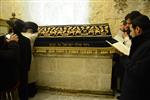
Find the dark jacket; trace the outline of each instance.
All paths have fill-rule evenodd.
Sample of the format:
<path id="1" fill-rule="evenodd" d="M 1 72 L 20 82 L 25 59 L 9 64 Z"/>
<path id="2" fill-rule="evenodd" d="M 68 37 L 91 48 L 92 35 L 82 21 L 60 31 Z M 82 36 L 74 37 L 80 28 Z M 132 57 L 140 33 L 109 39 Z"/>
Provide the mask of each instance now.
<path id="1" fill-rule="evenodd" d="M 143 33 L 142 34 L 142 35 L 134 37 L 132 40 L 132 46 L 131 44 L 130 54 L 129 56 L 130 58 L 137 49 L 138 48 L 146 41 L 150 39 L 150 30 L 148 30 Z"/>
<path id="2" fill-rule="evenodd" d="M 150 98 L 149 94 L 150 94 L 150 61 L 150 31 L 149 31 L 142 33 L 142 35 L 135 37 L 132 41 L 131 52 L 130 59 L 130 63 L 128 63 L 128 66 L 126 71 L 125 74 L 123 86 L 120 100 L 149 100 Z"/>
<path id="3" fill-rule="evenodd" d="M 30 40 L 26 37 L 22 35 L 19 35 L 18 33 L 19 39 L 20 52 L 21 58 L 21 71 L 24 70 L 25 71 L 29 71 L 31 62 L 31 56 L 32 58 L 31 53 L 31 47 Z"/>
<path id="4" fill-rule="evenodd" d="M 31 49 L 30 40 L 21 34 L 21 32 L 23 32 L 24 27 L 25 29 L 25 22 L 19 19 L 15 18 L 16 19 L 9 20 L 7 21 L 8 25 L 12 28 L 14 34 L 17 34 L 19 37 L 19 43 L 20 49 L 21 63 L 21 71 L 29 70 L 30 69 L 31 59 Z"/>
<path id="5" fill-rule="evenodd" d="M 12 41 L 8 43 L 8 46 L 3 46 L 3 44 L 0 45 L 1 49 L 0 47 L 0 91 L 3 91 L 11 88 L 18 82 L 19 78 L 19 70 L 18 72 L 19 66 L 19 61 L 20 63 L 19 58 L 20 60 L 19 56 L 20 58 L 19 53 L 20 55 L 19 50 L 20 50 L 19 47 L 18 43 L 14 42 L 16 41 Z"/>

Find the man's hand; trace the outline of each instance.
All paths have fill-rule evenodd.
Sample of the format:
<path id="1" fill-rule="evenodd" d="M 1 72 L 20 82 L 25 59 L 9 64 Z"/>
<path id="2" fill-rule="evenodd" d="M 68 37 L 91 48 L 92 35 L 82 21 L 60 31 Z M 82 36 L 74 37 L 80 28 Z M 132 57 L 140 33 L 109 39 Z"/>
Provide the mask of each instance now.
<path id="1" fill-rule="evenodd" d="M 17 35 L 16 34 L 12 34 L 9 39 L 6 39 L 7 42 L 14 41 L 18 42 L 19 39 Z"/>

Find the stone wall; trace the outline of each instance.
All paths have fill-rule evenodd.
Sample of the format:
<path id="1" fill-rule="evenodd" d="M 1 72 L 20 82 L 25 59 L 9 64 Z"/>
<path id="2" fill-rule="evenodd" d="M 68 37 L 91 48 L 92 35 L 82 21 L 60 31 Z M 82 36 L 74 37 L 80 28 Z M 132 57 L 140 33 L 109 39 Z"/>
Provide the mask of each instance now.
<path id="1" fill-rule="evenodd" d="M 89 8 L 88 6 L 89 12 L 89 21 L 87 21 L 91 24 L 108 23 L 110 24 L 111 31 L 114 36 L 118 31 L 118 28 L 120 24 L 120 22 L 124 17 L 126 14 L 134 10 L 138 10 L 142 13 L 148 15 L 150 18 L 150 0 L 89 0 Z M 24 1 L 14 0 L 0 0 L 0 7 L 1 11 L 0 18 L 4 19 L 8 19 L 11 17 L 11 13 L 15 11 L 16 15 L 16 17 L 24 20 L 25 18 L 31 16 L 26 14 L 28 1 Z M 37 3 L 37 5 L 39 4 L 38 2 L 34 4 L 36 5 Z"/>
<path id="2" fill-rule="evenodd" d="M 111 83 L 111 77 L 112 61 L 111 56 L 94 56 L 96 55 L 91 56 L 87 56 L 77 55 L 79 56 L 71 55 L 54 55 L 52 56 L 36 56 L 35 59 L 35 65 L 37 70 L 37 74 L 34 74 L 34 75 L 37 80 L 37 85 L 40 86 L 47 88 L 62 89 L 69 90 L 73 90 L 80 91 L 78 90 L 89 91 L 96 91 L 107 92 L 107 93 L 111 92 L 111 87 L 110 89 Z"/>
<path id="3" fill-rule="evenodd" d="M 35 47 L 34 50 L 34 57 L 29 76 L 29 82 L 36 82 L 38 86 L 48 89 L 50 88 L 55 89 L 67 90 L 72 91 L 81 91 L 94 92 L 92 91 L 103 93 L 111 93 L 111 82 L 112 62 L 112 53 L 116 51 L 111 47 L 104 48 L 84 47 Z"/>
<path id="4" fill-rule="evenodd" d="M 144 14 L 145 14 L 150 17 L 150 0 L 90 0 L 90 9 L 89 22 L 92 23 L 103 23 L 105 22 L 110 24 L 111 31 L 112 35 L 115 35 L 118 31 L 121 20 L 123 20 L 124 16 L 130 12 L 134 10 L 137 10 Z"/>

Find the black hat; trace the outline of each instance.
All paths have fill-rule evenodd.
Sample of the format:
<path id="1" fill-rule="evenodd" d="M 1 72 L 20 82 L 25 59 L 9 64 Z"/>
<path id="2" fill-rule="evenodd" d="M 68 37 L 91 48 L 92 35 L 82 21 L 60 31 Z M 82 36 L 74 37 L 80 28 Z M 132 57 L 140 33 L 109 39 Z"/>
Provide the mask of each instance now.
<path id="1" fill-rule="evenodd" d="M 36 23 L 32 22 L 25 22 L 25 25 L 26 29 L 32 29 L 33 31 L 33 33 L 38 32 L 38 25 Z"/>
<path id="2" fill-rule="evenodd" d="M 14 31 L 23 32 L 23 30 L 25 27 L 25 22 L 19 19 L 15 18 L 13 19 L 7 21 L 7 22 L 10 27 L 12 27 L 12 28 Z"/>

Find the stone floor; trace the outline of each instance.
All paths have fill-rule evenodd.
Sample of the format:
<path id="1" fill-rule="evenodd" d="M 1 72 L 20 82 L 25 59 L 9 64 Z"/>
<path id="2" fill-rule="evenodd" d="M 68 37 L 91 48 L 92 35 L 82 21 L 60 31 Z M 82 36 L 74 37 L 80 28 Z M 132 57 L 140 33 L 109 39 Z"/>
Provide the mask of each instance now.
<path id="1" fill-rule="evenodd" d="M 57 92 L 43 91 L 39 91 L 35 96 L 29 99 L 30 100 L 118 100 L 114 98 L 116 97 L 114 97 L 107 95 L 98 95 L 84 94 L 79 94 L 75 93 L 77 94 L 73 93 L 75 94 L 71 93 L 67 93 Z"/>

